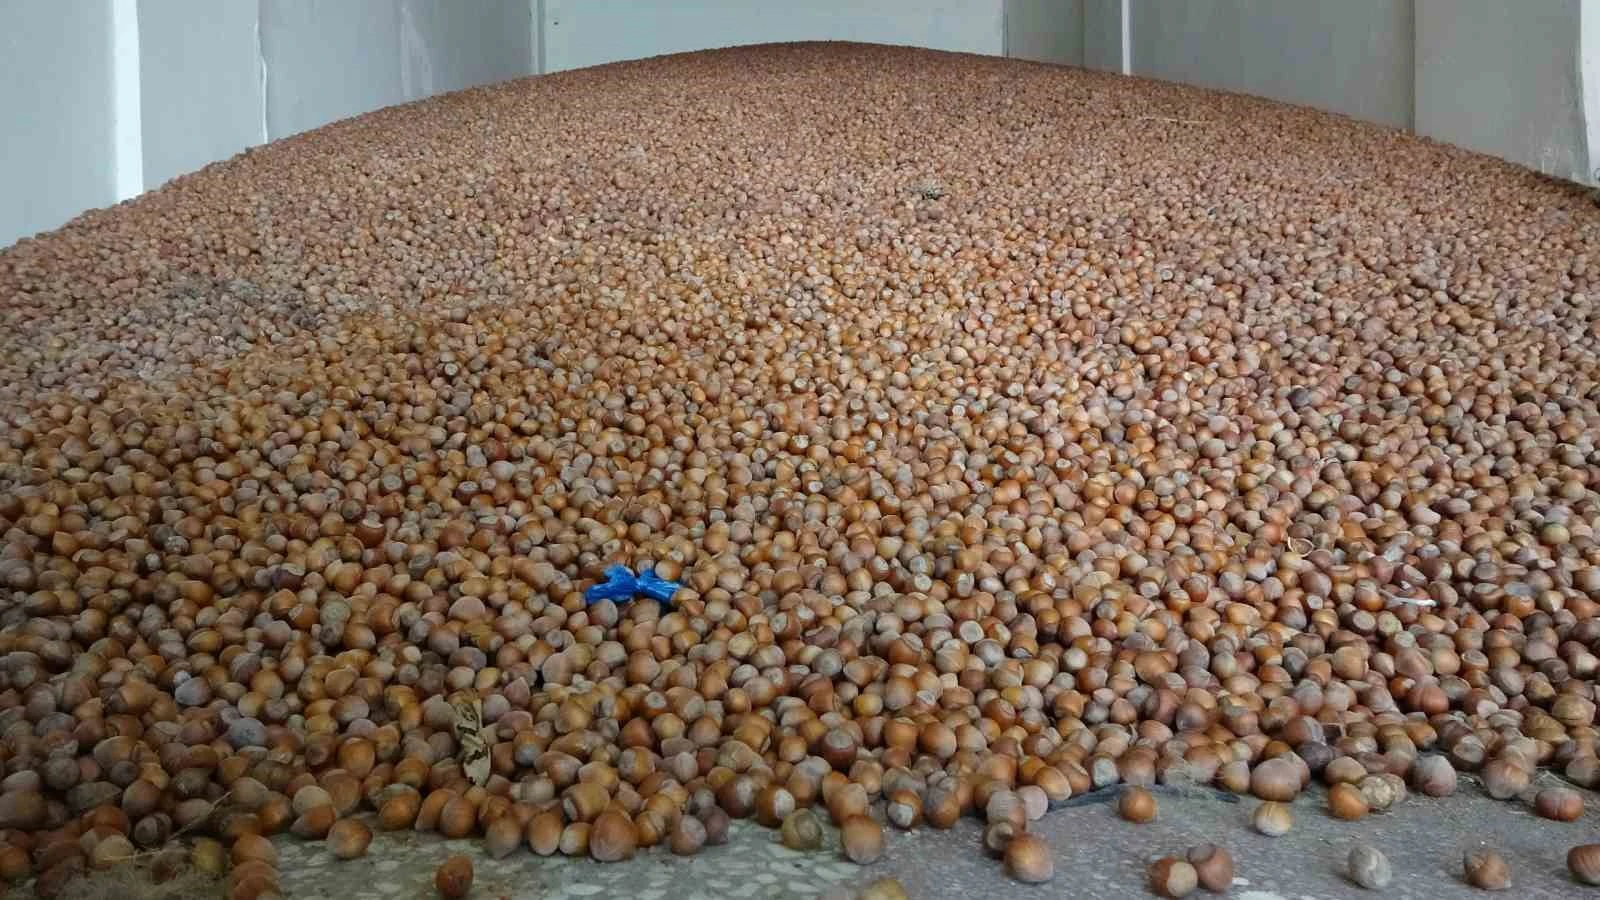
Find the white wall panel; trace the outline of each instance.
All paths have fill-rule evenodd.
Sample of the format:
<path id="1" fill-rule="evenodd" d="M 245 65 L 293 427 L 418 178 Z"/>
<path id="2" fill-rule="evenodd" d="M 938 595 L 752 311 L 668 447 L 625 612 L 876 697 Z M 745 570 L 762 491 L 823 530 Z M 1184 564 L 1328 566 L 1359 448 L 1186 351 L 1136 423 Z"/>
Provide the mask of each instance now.
<path id="1" fill-rule="evenodd" d="M 9 0 L 0 4 L 0 122 L 4 122 L 0 146 L 0 248 L 18 239 L 61 225 L 84 210 L 116 201 L 112 66 L 111 2 L 105 0 Z"/>
<path id="2" fill-rule="evenodd" d="M 402 38 L 400 4 L 391 0 L 261 0 L 260 9 L 262 48 L 266 63 L 266 113 L 269 137 L 277 139 L 371 110 L 399 103 L 407 99 L 402 78 Z"/>
<path id="3" fill-rule="evenodd" d="M 1600 184 L 1600 0 L 1583 0 L 1580 10 L 1580 48 L 1581 90 L 1584 106 L 1583 112 L 1586 129 L 1588 180 L 1590 184 Z"/>
<path id="4" fill-rule="evenodd" d="M 1007 57 L 1075 66 L 1083 65 L 1084 47 L 1084 0 L 1005 0 L 1006 53 Z"/>
<path id="5" fill-rule="evenodd" d="M 997 55 L 1004 50 L 1003 0 L 813 0 L 799 4 L 782 0 L 698 0 L 694 3 L 653 0 L 544 0 L 544 30 L 545 71 L 556 71 L 686 51 L 756 43 L 816 40 L 834 40 L 922 46 L 937 49 Z"/>
<path id="6" fill-rule="evenodd" d="M 1490 0 L 1417 0 L 1416 130 L 1421 134 L 1524 164 L 1541 172 L 1565 178 L 1592 179 L 1582 84 L 1580 12 L 1595 5 L 1574 0 L 1525 0 L 1514 5 Z"/>
<path id="7" fill-rule="evenodd" d="M 260 17 L 266 68 L 266 108 L 269 133 L 273 140 L 375 109 L 444 92 L 531 74 L 535 35 L 530 0 L 260 0 Z"/>
<path id="8" fill-rule="evenodd" d="M 175 176 L 197 170 L 214 161 L 225 159 L 265 140 L 263 68 L 255 0 L 140 0 L 138 7 L 141 66 L 140 83 L 143 124 L 144 185 L 153 189 Z"/>
<path id="9" fill-rule="evenodd" d="M 1126 68 L 1124 54 L 1127 37 L 1126 20 L 1128 0 L 1084 0 L 1084 40 L 1083 63 L 1085 67 L 1110 72 L 1124 72 Z"/>
<path id="10" fill-rule="evenodd" d="M 668 3 L 663 0 L 0 0 L 0 236 L 0 246 L 257 144 L 398 102 L 519 76 L 673 52 L 767 41 L 846 40 L 899 44 L 1063 62 L 1262 95 L 1415 129 L 1422 134 L 1515 161 L 1556 176 L 1600 182 L 1600 0 L 1131 0 L 700 0 Z"/>
<path id="11" fill-rule="evenodd" d="M 1131 0 L 1132 74 L 1251 94 L 1314 107 L 1402 128 L 1410 125 L 1413 91 L 1412 0 L 1199 0 Z"/>
<path id="12" fill-rule="evenodd" d="M 411 99 L 532 75 L 535 31 L 534 2 L 521 0 L 401 0 L 402 47 L 408 55 L 409 79 L 406 96 Z"/>

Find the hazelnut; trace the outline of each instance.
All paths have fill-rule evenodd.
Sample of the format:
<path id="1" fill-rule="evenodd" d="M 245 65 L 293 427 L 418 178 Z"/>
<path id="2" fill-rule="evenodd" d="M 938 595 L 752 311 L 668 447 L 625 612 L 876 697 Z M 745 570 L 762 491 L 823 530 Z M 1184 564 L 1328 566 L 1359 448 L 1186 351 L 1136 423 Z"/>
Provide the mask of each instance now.
<path id="1" fill-rule="evenodd" d="M 1054 873 L 1054 862 L 1051 848 L 1040 836 L 1028 833 L 1014 835 L 1004 849 L 1004 863 L 1007 873 L 1019 881 L 1027 883 L 1042 883 L 1052 880 Z"/>
<path id="2" fill-rule="evenodd" d="M 457 900 L 466 896 L 470 891 L 473 881 L 473 866 L 469 857 L 457 854 L 449 857 L 435 870 L 434 883 L 437 893 L 448 900 Z"/>
<path id="3" fill-rule="evenodd" d="M 1194 892 L 1198 884 L 1198 875 L 1195 869 L 1189 862 L 1172 857 L 1163 857 L 1151 865 L 1149 872 L 1149 883 L 1151 891 L 1159 896 L 1170 898 L 1183 898 Z"/>

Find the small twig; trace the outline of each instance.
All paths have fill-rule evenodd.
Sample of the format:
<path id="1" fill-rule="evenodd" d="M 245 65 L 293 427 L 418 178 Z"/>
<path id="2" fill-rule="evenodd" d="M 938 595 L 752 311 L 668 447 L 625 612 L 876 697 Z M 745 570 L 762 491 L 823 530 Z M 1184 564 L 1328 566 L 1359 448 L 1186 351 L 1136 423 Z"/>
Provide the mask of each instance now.
<path id="1" fill-rule="evenodd" d="M 231 789 L 221 794 L 216 800 L 212 802 L 210 811 L 204 816 L 198 817 L 187 825 L 174 832 L 168 837 L 169 841 L 177 839 L 210 819 L 222 805 L 226 801 L 231 798 Z"/>
<path id="2" fill-rule="evenodd" d="M 1206 123 L 1202 120 L 1183 119 L 1172 117 L 1145 115 L 1141 115 L 1133 118 L 1137 121 L 1159 121 L 1173 124 L 1192 125 L 1201 125 Z"/>
<path id="3" fill-rule="evenodd" d="M 209 822 L 210 818 L 232 794 L 229 789 L 212 802 L 210 811 L 205 815 L 197 818 L 181 828 L 173 832 L 158 846 L 136 852 L 121 861 L 135 861 L 159 855 L 172 849 L 172 843 L 194 829 Z"/>

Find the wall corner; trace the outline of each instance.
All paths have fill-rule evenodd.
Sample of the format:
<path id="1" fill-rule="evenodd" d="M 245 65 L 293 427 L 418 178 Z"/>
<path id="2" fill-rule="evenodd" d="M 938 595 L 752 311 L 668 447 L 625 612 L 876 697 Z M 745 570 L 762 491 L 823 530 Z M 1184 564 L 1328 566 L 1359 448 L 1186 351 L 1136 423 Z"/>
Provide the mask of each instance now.
<path id="1" fill-rule="evenodd" d="M 1579 8 L 1579 83 L 1587 165 L 1584 180 L 1587 184 L 1600 186 L 1600 0 L 1581 0 Z"/>

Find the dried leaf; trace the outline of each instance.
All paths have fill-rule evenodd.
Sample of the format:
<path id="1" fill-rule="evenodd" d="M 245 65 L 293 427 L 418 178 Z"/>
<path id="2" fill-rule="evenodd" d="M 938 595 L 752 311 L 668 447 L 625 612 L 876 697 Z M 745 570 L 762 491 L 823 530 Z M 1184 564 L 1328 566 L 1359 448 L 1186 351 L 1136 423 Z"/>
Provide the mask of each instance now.
<path id="1" fill-rule="evenodd" d="M 486 737 L 484 733 L 481 697 L 473 690 L 463 690 L 451 695 L 449 701 L 455 713 L 454 729 L 459 749 L 458 758 L 464 773 L 474 784 L 481 786 L 486 784 L 491 773 L 491 765 Z"/>

